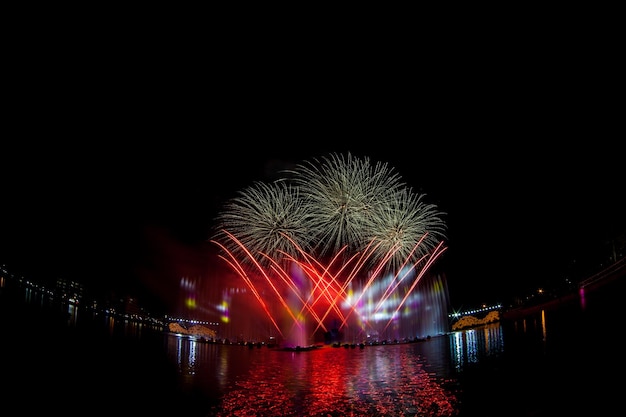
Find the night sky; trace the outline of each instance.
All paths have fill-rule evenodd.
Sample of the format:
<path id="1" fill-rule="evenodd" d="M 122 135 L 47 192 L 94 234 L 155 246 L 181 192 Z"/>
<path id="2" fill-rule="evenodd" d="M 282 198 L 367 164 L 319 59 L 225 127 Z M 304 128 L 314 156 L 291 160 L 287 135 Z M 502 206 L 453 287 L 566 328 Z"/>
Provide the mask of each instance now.
<path id="1" fill-rule="evenodd" d="M 75 150 L 48 145 L 38 152 L 22 151 L 20 165 L 3 174 L 2 262 L 36 278 L 72 277 L 99 288 L 127 288 L 133 292 L 147 291 L 162 298 L 181 275 L 206 276 L 211 270 L 201 271 L 213 251 L 209 242 L 213 219 L 223 201 L 254 181 L 270 181 L 279 170 L 331 151 L 366 156 L 394 167 L 406 183 L 443 211 L 448 228 L 448 248 L 441 261 L 445 268 L 452 300 L 458 307 L 500 301 L 515 292 L 569 275 L 568 265 L 586 247 L 600 244 L 624 230 L 624 203 L 620 194 L 620 166 L 616 151 L 602 151 L 592 148 L 549 151 L 530 143 L 497 147 L 475 143 L 469 146 L 432 138 L 422 149 L 419 135 L 403 146 L 376 139 L 367 144 L 353 139 L 337 146 L 294 140 L 293 145 L 269 141 L 250 145 L 206 133 L 215 139 L 184 147 L 176 141 L 144 145 L 130 151 L 120 144 L 101 143 Z"/>
<path id="2" fill-rule="evenodd" d="M 497 302 L 535 286 L 563 279 L 587 248 L 596 248 L 625 231 L 624 161 L 619 140 L 624 136 L 622 117 L 613 106 L 613 63 L 590 48 L 579 51 L 560 49 L 557 55 L 517 50 L 494 58 L 488 46 L 481 52 L 457 44 L 446 60 L 414 61 L 387 55 L 384 68 L 354 65 L 343 57 L 345 66 L 287 67 L 270 71 L 272 60 L 267 56 L 262 71 L 253 71 L 243 64 L 227 60 L 204 62 L 179 51 L 167 61 L 153 49 L 137 54 L 102 49 L 103 41 L 81 54 L 79 67 L 72 44 L 61 50 L 44 39 L 32 40 L 28 54 L 19 49 L 11 66 L 14 84 L 4 100 L 9 104 L 0 159 L 0 262 L 34 279 L 73 278 L 101 291 L 129 292 L 164 302 L 184 273 L 210 281 L 216 272 L 212 245 L 208 243 L 213 219 L 224 200 L 256 181 L 268 181 L 293 164 L 334 153 L 350 153 L 392 166 L 408 185 L 446 213 L 448 248 L 440 262 L 448 281 L 452 305 L 459 308 Z M 595 61 L 591 68 L 574 65 L 582 53 Z"/>

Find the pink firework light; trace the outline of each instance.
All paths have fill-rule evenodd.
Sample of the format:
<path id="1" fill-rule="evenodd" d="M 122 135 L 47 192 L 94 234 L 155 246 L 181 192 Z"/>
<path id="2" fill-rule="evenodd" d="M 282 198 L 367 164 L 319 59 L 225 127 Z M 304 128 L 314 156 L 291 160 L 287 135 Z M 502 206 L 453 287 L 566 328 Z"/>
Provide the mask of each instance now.
<path id="1" fill-rule="evenodd" d="M 347 247 L 345 246 L 335 255 L 326 267 L 313 257 L 305 252 L 289 236 L 283 236 L 294 245 L 307 261 L 303 262 L 286 253 L 282 253 L 290 260 L 298 265 L 314 284 L 313 289 L 305 302 L 298 294 L 298 298 L 304 303 L 300 315 L 306 310 L 310 311 L 314 316 L 318 324 L 313 333 L 320 328 L 327 330 L 323 322 L 332 311 L 336 312 L 342 321 L 339 330 L 348 326 L 347 320 L 352 313 L 356 312 L 360 316 L 357 310 L 357 306 L 373 282 L 381 273 L 385 265 L 395 254 L 399 250 L 397 246 L 389 250 L 385 257 L 381 259 L 360 295 L 354 302 L 350 303 L 347 290 L 367 262 L 376 252 L 382 241 L 373 246 L 374 240 L 370 241 L 360 257 L 358 252 L 343 263 L 338 272 L 334 274 L 330 273 L 331 266 L 339 259 L 341 254 Z M 388 285 L 374 312 L 375 315 L 383 304 L 401 283 L 426 257 L 425 255 L 406 269 L 409 259 L 424 240 L 424 235 L 417 243 L 392 281 Z M 323 297 L 329 302 L 329 306 L 321 318 L 314 311 L 315 304 Z M 424 268 L 396 309 L 396 314 L 403 305 L 427 269 Z M 428 267 L 445 249 L 440 243 L 427 263 Z M 339 307 L 340 302 L 351 304 L 347 314 L 343 315 Z M 300 289 L 287 277 L 284 282 L 291 282 L 290 289 L 297 293 Z M 346 271 L 347 277 L 339 288 L 335 287 L 341 281 L 339 277 Z M 357 264 L 350 270 L 345 271 L 353 260 L 357 260 Z M 322 287 L 317 298 L 313 297 L 318 287 Z M 314 264 L 322 269 L 322 273 L 317 272 Z M 283 268 L 278 267 L 281 273 L 287 276 Z M 403 277 L 394 282 L 402 271 Z M 330 294 L 331 289 L 335 295 Z M 277 262 L 272 262 L 277 266 Z M 328 275 L 331 279 L 327 280 Z"/>
<path id="2" fill-rule="evenodd" d="M 281 328 L 260 293 L 252 276 L 261 277 L 263 282 L 267 283 L 287 314 L 293 322 L 291 331 L 295 327 L 302 331 L 307 316 L 312 317 L 317 324 L 312 334 L 320 330 L 329 331 L 324 322 L 332 312 L 336 313 L 341 323 L 338 330 L 349 327 L 348 320 L 352 314 L 356 314 L 360 323 L 359 334 L 366 330 L 377 330 L 369 326 L 369 321 L 359 310 L 358 306 L 374 282 L 381 277 L 384 266 L 396 251 L 392 251 L 379 262 L 357 297 L 353 301 L 348 289 L 371 256 L 376 252 L 376 246 L 371 241 L 364 253 L 357 253 L 340 265 L 336 273 L 331 272 L 332 266 L 341 257 L 338 252 L 325 267 L 318 259 L 298 248 L 303 258 L 299 259 L 286 253 L 282 254 L 297 267 L 310 282 L 310 286 L 298 285 L 278 260 L 273 259 L 264 253 L 259 254 L 271 262 L 270 267 L 264 267 L 255 258 L 252 252 L 247 248 L 231 233 L 224 231 L 243 251 L 258 273 L 253 275 L 234 254 L 218 242 L 213 241 L 222 248 L 228 256 L 220 255 L 244 281 L 253 294 L 281 337 L 285 338 L 285 329 Z M 399 287 L 412 271 L 418 270 L 412 283 L 405 287 L 405 293 L 384 327 L 383 332 L 387 329 L 418 284 L 420 280 L 437 259 L 447 249 L 441 242 L 432 253 L 422 256 L 417 262 L 409 263 L 406 259 L 402 269 L 398 271 L 387 285 L 374 310 L 375 315 L 389 297 L 397 292 Z M 287 302 L 289 295 L 295 296 L 301 305 L 299 311 Z M 344 314 L 341 309 L 342 304 L 349 305 L 348 311 Z M 326 310 L 319 313 L 315 308 L 319 306 Z M 308 294 L 302 294 L 305 288 L 309 288 Z M 422 241 L 416 244 L 416 249 Z"/>
<path id="3" fill-rule="evenodd" d="M 336 292 L 336 296 L 331 301 L 330 308 L 328 308 L 322 318 L 322 322 L 326 318 L 331 311 L 339 311 L 339 302 L 344 302 L 351 306 L 346 316 L 339 312 L 342 321 L 339 330 L 348 325 L 347 321 L 349 316 L 356 311 L 357 306 L 363 294 L 365 294 L 365 289 L 361 296 L 354 302 L 350 304 L 347 290 L 365 265 L 367 261 L 375 252 L 380 243 L 373 245 L 374 241 L 370 241 L 366 248 L 361 254 L 356 253 L 343 264 L 337 273 L 331 275 L 332 279 L 328 283 L 327 287 L 334 283 L 341 281 L 336 277 L 341 276 L 342 272 L 347 272 L 347 276 L 344 282 Z M 330 275 L 330 267 L 339 257 L 340 253 L 337 253 L 333 258 L 332 262 L 324 269 L 325 275 L 318 275 L 321 281 L 327 273 Z M 348 266 L 353 260 L 357 261 L 356 265 L 351 270 L 347 270 Z M 381 267 L 388 258 L 384 258 L 380 263 Z M 321 324 L 321 321 L 314 331 L 317 331 Z M 376 270 L 380 272 L 380 267 Z M 343 251 L 346 247 L 344 245 Z"/>
<path id="4" fill-rule="evenodd" d="M 416 262 L 409 265 L 407 259 L 400 270 L 395 274 L 393 279 L 387 285 L 386 289 L 380 298 L 374 310 L 374 315 L 379 311 L 391 295 L 395 294 L 402 281 L 424 261 L 424 265 L 420 269 L 412 283 L 407 289 L 403 298 L 396 307 L 394 312 L 387 323 L 384 327 L 383 332 L 389 326 L 398 312 L 403 306 L 416 287 L 418 283 L 435 261 L 447 248 L 443 246 L 443 242 L 441 242 L 430 255 L 425 255 Z M 382 272 L 385 265 L 393 255 L 395 251 L 390 250 L 388 255 L 380 261 L 362 289 L 359 296 L 353 301 L 349 301 L 349 299 L 346 289 L 352 282 L 358 272 L 361 268 L 362 264 L 358 265 L 348 274 L 348 277 L 338 293 L 342 300 L 349 303 L 350 307 L 347 313 L 343 318 L 339 330 L 348 325 L 347 321 L 351 314 L 355 313 L 359 315 L 359 319 L 363 322 L 364 315 L 358 311 L 358 306 L 372 285 L 378 278 L 382 277 Z M 331 312 L 330 307 L 323 316 L 322 321 Z M 365 253 L 366 258 L 370 256 L 376 249 L 372 249 L 369 253 Z M 333 301 L 333 307 L 338 301 L 337 297 Z M 416 243 L 416 249 L 422 241 Z M 398 279 L 401 272 L 403 276 Z M 333 281 L 337 280 L 334 276 Z"/>
<path id="5" fill-rule="evenodd" d="M 294 281 L 286 270 L 275 260 L 263 253 L 259 254 L 271 263 L 270 268 L 264 268 L 253 255 L 251 251 L 247 248 L 233 235 L 226 231 L 222 231 L 234 242 L 240 247 L 263 280 L 267 282 L 286 312 L 287 312 L 296 326 L 301 327 L 301 318 L 305 310 L 318 322 L 318 326 L 327 331 L 322 320 L 313 308 L 319 299 L 311 300 L 312 295 L 306 300 L 302 298 L 301 289 Z M 252 273 L 245 268 L 241 259 L 237 259 L 233 252 L 217 241 L 212 241 L 224 250 L 227 256 L 220 255 L 243 280 L 259 302 L 263 310 L 270 319 L 278 332 L 284 337 L 284 334 L 266 304 L 251 277 Z M 308 262 L 298 261 L 287 254 L 283 254 L 300 266 L 309 278 L 315 277 L 319 278 L 316 282 L 311 295 L 321 286 L 325 286 L 319 291 L 331 304 L 333 300 L 331 293 L 332 287 L 332 281 L 324 281 L 324 275 L 315 271 L 312 264 L 313 258 L 307 254 Z M 291 294 L 296 296 L 303 306 L 301 310 L 297 313 L 293 311 L 286 301 L 286 295 L 280 292 L 277 286 L 282 281 Z M 336 304 L 333 308 L 336 312 L 341 313 Z M 271 278 L 276 277 L 281 279 L 276 281 Z"/>
<path id="6" fill-rule="evenodd" d="M 428 257 L 425 255 L 417 261 L 409 266 L 406 261 L 403 265 L 403 268 L 399 269 L 387 286 L 385 291 L 379 300 L 374 311 L 374 315 L 379 311 L 385 302 L 394 293 L 405 278 L 413 271 L 417 268 L 419 264 Z M 395 315 L 402 307 L 417 285 L 420 280 L 436 259 L 447 249 L 440 243 L 430 255 L 424 266 L 420 270 L 413 282 L 406 292 L 404 297 L 396 308 L 385 328 L 386 329 L 393 319 Z M 360 295 L 353 304 L 356 305 L 367 292 L 376 279 L 381 277 L 381 272 L 386 260 L 390 259 L 384 258 L 367 281 Z M 399 273 L 402 273 L 402 277 L 398 279 Z M 393 253 L 389 253 L 390 258 Z M 420 241 L 415 247 L 419 246 Z M 351 309 L 351 312 L 355 309 Z"/>
<path id="7" fill-rule="evenodd" d="M 218 255 L 227 262 L 233 269 L 244 281 L 253 293 L 267 315 L 278 332 L 284 337 L 280 327 L 279 327 L 252 280 L 239 260 L 226 248 L 220 242 L 212 241 L 222 248 L 229 257 L 230 259 L 222 255 Z M 264 268 L 262 268 L 248 249 L 231 234 L 225 231 L 225 233 L 235 241 L 253 262 L 274 291 L 282 305 L 290 314 L 293 320 L 297 323 L 297 319 L 292 313 L 283 297 L 267 274 Z"/>
<path id="8" fill-rule="evenodd" d="M 425 265 L 420 271 L 416 278 L 413 282 L 393 314 L 392 318 L 397 314 L 402 306 L 403 306 L 410 295 L 415 289 L 418 283 L 430 267 L 434 262 L 447 248 L 443 246 L 443 242 L 440 242 L 435 251 L 431 255 L 427 261 Z M 393 319 L 390 319 L 382 331 L 385 331 L 391 323 Z M 382 298 L 376 311 L 378 311 L 384 300 Z"/>

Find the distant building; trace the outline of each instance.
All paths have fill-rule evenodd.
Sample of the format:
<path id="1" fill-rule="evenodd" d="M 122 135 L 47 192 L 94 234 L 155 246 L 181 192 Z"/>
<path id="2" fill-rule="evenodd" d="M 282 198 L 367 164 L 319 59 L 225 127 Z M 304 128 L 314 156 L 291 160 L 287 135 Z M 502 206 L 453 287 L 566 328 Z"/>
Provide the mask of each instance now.
<path id="1" fill-rule="evenodd" d="M 82 284 L 78 282 L 65 279 L 57 279 L 55 287 L 55 294 L 62 300 L 72 302 L 70 303 L 80 304 L 83 298 L 84 292 L 84 288 Z"/>

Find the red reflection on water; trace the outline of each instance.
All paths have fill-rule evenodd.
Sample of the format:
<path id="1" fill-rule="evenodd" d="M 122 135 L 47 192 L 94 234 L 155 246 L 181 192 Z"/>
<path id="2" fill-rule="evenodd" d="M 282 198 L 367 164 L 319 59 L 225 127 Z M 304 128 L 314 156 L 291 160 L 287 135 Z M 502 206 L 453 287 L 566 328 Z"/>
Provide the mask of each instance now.
<path id="1" fill-rule="evenodd" d="M 273 356 L 257 363 L 246 377 L 238 380 L 235 388 L 224 397 L 217 416 L 327 416 L 402 416 L 409 415 L 432 416 L 452 416 L 458 413 L 456 396 L 443 388 L 432 373 L 428 372 L 422 359 L 402 345 L 392 346 L 368 346 L 364 348 L 335 348 L 328 346 L 306 352 L 294 352 L 276 351 Z"/>

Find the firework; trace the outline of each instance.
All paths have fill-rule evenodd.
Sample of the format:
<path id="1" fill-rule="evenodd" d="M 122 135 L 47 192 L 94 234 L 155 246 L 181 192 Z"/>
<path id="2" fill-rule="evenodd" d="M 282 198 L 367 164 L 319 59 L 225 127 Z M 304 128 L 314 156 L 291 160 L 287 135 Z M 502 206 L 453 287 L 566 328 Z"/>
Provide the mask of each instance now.
<path id="1" fill-rule="evenodd" d="M 274 319 L 271 306 L 282 305 L 297 327 L 301 327 L 300 318 L 308 314 L 317 323 L 317 327 L 326 330 L 323 322 L 330 313 L 339 318 L 342 328 L 353 314 L 363 326 L 371 318 L 362 316 L 362 305 L 375 290 L 380 296 L 371 317 L 379 317 L 382 308 L 392 311 L 385 329 L 403 306 L 423 275 L 443 252 L 446 226 L 437 207 L 424 201 L 425 195 L 416 194 L 403 181 L 395 170 L 382 163 L 371 164 L 369 158 L 360 159 L 349 155 L 330 154 L 330 156 L 301 163 L 291 170 L 281 172 L 285 176 L 270 184 L 258 182 L 239 192 L 238 196 L 228 201 L 216 219 L 217 228 L 213 240 L 223 251 L 222 257 L 245 282 L 257 298 L 280 333 L 281 329 Z M 272 294 L 278 303 L 266 303 L 263 298 Z M 389 307 L 387 302 L 393 294 L 397 304 Z M 386 283 L 382 292 L 377 289 L 382 281 Z M 293 278 L 292 267 L 299 271 Z M 258 291 L 261 287 L 265 288 L 264 296 Z M 289 304 L 295 300 L 299 307 Z M 340 306 L 348 309 L 344 314 Z"/>
<path id="2" fill-rule="evenodd" d="M 285 255 L 298 256 L 299 252 L 298 247 L 306 251 L 312 250 L 308 242 L 312 235 L 308 221 L 311 217 L 308 206 L 302 204 L 298 188 L 279 182 L 269 184 L 258 182 L 240 191 L 238 196 L 228 201 L 217 219 L 220 228 L 216 237 L 225 247 L 237 257 L 244 260 L 251 261 L 250 256 L 244 252 L 244 247 L 251 251 L 253 257 L 263 265 L 267 265 L 270 259 L 282 259 Z M 237 241 L 231 238 L 230 234 L 236 237 Z M 295 241 L 299 247 L 294 245 Z"/>
<path id="3" fill-rule="evenodd" d="M 394 194 L 394 198 L 383 204 L 376 206 L 367 226 L 367 239 L 382 243 L 377 248 L 377 254 L 373 256 L 373 260 L 378 260 L 389 253 L 393 253 L 389 261 L 387 270 L 398 271 L 404 264 L 417 261 L 433 250 L 445 236 L 446 226 L 436 206 L 432 204 L 427 204 L 423 201 L 425 195 L 417 195 L 408 188 L 404 188 Z"/>
<path id="4" fill-rule="evenodd" d="M 315 232 L 316 250 L 320 255 L 328 255 L 341 250 L 344 246 L 348 248 L 348 253 L 362 249 L 369 241 L 371 225 L 376 224 L 375 216 L 384 208 L 394 203 L 396 195 L 403 186 L 400 176 L 384 164 L 379 163 L 372 167 L 368 158 L 358 159 L 349 154 L 345 157 L 341 155 L 333 154 L 331 156 L 302 163 L 286 173 L 290 175 L 290 180 L 300 188 L 304 204 L 313 215 L 310 217 L 311 229 Z"/>

